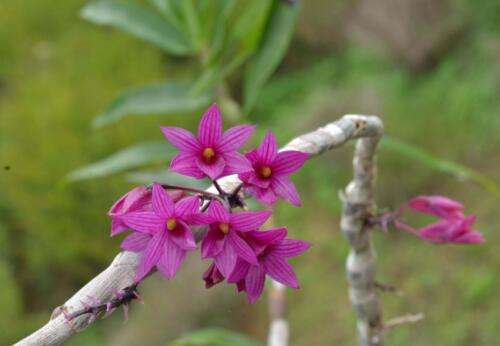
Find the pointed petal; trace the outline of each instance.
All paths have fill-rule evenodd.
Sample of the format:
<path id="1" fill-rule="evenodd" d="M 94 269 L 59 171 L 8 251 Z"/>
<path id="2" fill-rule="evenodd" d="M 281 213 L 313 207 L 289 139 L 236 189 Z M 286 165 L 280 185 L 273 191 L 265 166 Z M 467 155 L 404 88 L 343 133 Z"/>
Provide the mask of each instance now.
<path id="1" fill-rule="evenodd" d="M 432 215 L 443 218 L 451 219 L 462 218 L 463 205 L 457 201 L 451 199 L 443 196 L 417 196 L 408 202 L 409 207 L 415 210 L 425 214 Z"/>
<path id="2" fill-rule="evenodd" d="M 292 267 L 286 260 L 281 257 L 277 256 L 273 254 L 269 254 L 271 255 L 266 256 L 263 262 L 264 267 L 267 274 L 277 281 L 289 287 L 297 289 L 299 286 L 297 278 L 294 272 Z"/>
<path id="3" fill-rule="evenodd" d="M 133 233 L 129 235 L 123 240 L 121 244 L 121 248 L 128 251 L 136 252 L 140 252 L 144 250 L 147 246 L 149 241 L 151 240 L 151 236 L 147 234 L 137 232 L 133 232 Z"/>
<path id="4" fill-rule="evenodd" d="M 175 203 L 174 210 L 174 215 L 180 219 L 188 221 L 191 216 L 199 213 L 200 201 L 199 197 L 195 196 L 189 196 L 182 199 Z"/>
<path id="5" fill-rule="evenodd" d="M 213 222 L 226 223 L 230 223 L 230 214 L 227 209 L 223 206 L 221 202 L 217 200 L 213 200 L 208 208 L 206 212 L 211 218 Z"/>
<path id="6" fill-rule="evenodd" d="M 153 234 L 162 229 L 165 225 L 165 219 L 161 218 L 152 211 L 145 211 L 143 212 L 133 212 L 122 215 L 120 218 L 124 223 L 132 229 L 139 232 Z"/>
<path id="7" fill-rule="evenodd" d="M 311 245 L 307 242 L 302 240 L 284 239 L 280 244 L 273 246 L 273 254 L 282 257 L 286 257 L 286 258 L 298 256 L 310 248 Z"/>
<path id="8" fill-rule="evenodd" d="M 215 258 L 215 263 L 217 267 L 224 277 L 229 277 L 233 270 L 235 266 L 237 259 L 237 255 L 232 246 L 226 241 L 224 245 L 223 249 Z"/>
<path id="9" fill-rule="evenodd" d="M 153 210 L 155 213 L 163 218 L 169 218 L 173 213 L 174 207 L 174 203 L 170 196 L 166 192 L 161 185 L 157 183 L 153 183 L 152 188 L 152 202 Z"/>
<path id="10" fill-rule="evenodd" d="M 256 126 L 250 125 L 240 125 L 231 128 L 226 131 L 218 143 L 216 148 L 219 152 L 224 153 L 237 150 L 249 139 L 253 132 Z"/>
<path id="11" fill-rule="evenodd" d="M 450 231 L 457 227 L 453 223 L 448 220 L 441 220 L 434 223 L 432 223 L 422 228 L 418 232 L 420 237 L 435 243 L 444 243 L 448 241 L 450 237 Z"/>
<path id="12" fill-rule="evenodd" d="M 215 229 L 210 229 L 207 233 L 202 241 L 201 248 L 201 253 L 202 259 L 209 258 L 214 258 L 222 252 L 225 242 L 225 237 L 223 233 Z"/>
<path id="13" fill-rule="evenodd" d="M 262 188 L 255 186 L 251 186 L 249 187 L 245 187 L 245 191 L 249 194 L 253 196 L 259 201 L 264 204 L 268 206 L 272 206 L 277 200 L 277 196 L 276 194 L 270 187 L 266 188 Z"/>
<path id="14" fill-rule="evenodd" d="M 250 269 L 250 264 L 240 258 L 238 258 L 232 273 L 231 274 L 228 278 L 228 283 L 235 283 L 240 281 L 244 279 L 247 274 L 249 269 Z"/>
<path id="15" fill-rule="evenodd" d="M 119 216 L 113 216 L 111 222 L 111 229 L 110 236 L 112 237 L 116 235 L 124 232 L 129 229 L 130 229 L 120 218 Z"/>
<path id="16" fill-rule="evenodd" d="M 258 265 L 258 261 L 255 253 L 253 249 L 240 237 L 236 231 L 231 231 L 226 238 L 230 243 L 237 255 L 239 257 L 253 265 Z"/>
<path id="17" fill-rule="evenodd" d="M 199 155 L 191 154 L 180 153 L 173 158 L 170 164 L 170 170 L 177 173 L 187 176 L 193 177 L 196 179 L 202 179 L 206 175 L 201 171 L 196 163 L 196 159 Z"/>
<path id="18" fill-rule="evenodd" d="M 168 235 L 169 240 L 176 244 L 180 248 L 184 250 L 192 250 L 196 249 L 196 243 L 193 234 L 188 226 L 184 222 L 179 220 L 178 222 L 179 224 L 175 230 L 168 232 L 169 236 Z"/>
<path id="19" fill-rule="evenodd" d="M 200 151 L 200 146 L 198 141 L 192 133 L 184 129 L 176 127 L 161 127 L 161 130 L 166 138 L 177 148 L 182 152 L 187 153 L 196 153 Z"/>
<path id="20" fill-rule="evenodd" d="M 186 251 L 180 248 L 173 242 L 167 239 L 164 245 L 164 250 L 162 255 L 157 265 L 158 270 L 167 278 L 173 278 L 185 258 Z"/>
<path id="21" fill-rule="evenodd" d="M 276 139 L 274 135 L 271 131 L 268 131 L 263 141 L 257 150 L 257 154 L 259 155 L 259 160 L 261 164 L 266 165 L 271 165 L 276 157 L 278 152 L 278 147 Z"/>
<path id="22" fill-rule="evenodd" d="M 484 238 L 482 234 L 476 231 L 469 231 L 453 239 L 454 244 L 455 243 L 464 244 L 475 244 L 484 243 Z"/>
<path id="23" fill-rule="evenodd" d="M 245 279 L 245 287 L 247 294 L 249 302 L 252 303 L 256 301 L 261 295 L 263 291 L 265 279 L 265 272 L 263 266 L 251 266 L 249 270 Z"/>
<path id="24" fill-rule="evenodd" d="M 233 229 L 239 231 L 243 232 L 255 230 L 259 229 L 264 223 L 268 220 L 272 213 L 272 211 L 242 211 L 244 212 L 232 213 L 230 216 L 230 223 Z"/>
<path id="25" fill-rule="evenodd" d="M 208 164 L 199 158 L 201 157 L 196 157 L 195 162 L 198 168 L 211 179 L 214 180 L 220 177 L 222 174 L 224 170 L 226 164 L 224 159 L 222 156 L 218 156 L 215 162 Z"/>
<path id="26" fill-rule="evenodd" d="M 207 289 L 221 282 L 225 279 L 220 272 L 219 272 L 214 263 L 212 263 L 203 275 L 203 279 L 205 282 L 205 286 Z"/>
<path id="27" fill-rule="evenodd" d="M 202 147 L 210 147 L 214 148 L 222 136 L 222 120 L 220 112 L 217 105 L 215 103 L 209 107 L 202 117 L 199 124 L 198 131 L 198 137 Z"/>
<path id="28" fill-rule="evenodd" d="M 296 206 L 300 206 L 301 204 L 300 198 L 294 185 L 287 176 L 277 176 L 272 179 L 271 186 L 275 193 L 281 197 L 286 201 Z"/>
<path id="29" fill-rule="evenodd" d="M 141 260 L 136 272 L 135 281 L 139 281 L 143 279 L 158 262 L 163 252 L 166 238 L 164 232 L 157 232 L 151 239 L 148 244 L 142 255 Z"/>
<path id="30" fill-rule="evenodd" d="M 235 152 L 229 152 L 222 154 L 225 162 L 225 167 L 222 175 L 224 176 L 252 170 L 252 166 L 248 159 L 243 155 L 239 153 Z"/>
<path id="31" fill-rule="evenodd" d="M 273 163 L 272 167 L 272 171 L 276 174 L 290 174 L 298 170 L 305 162 L 309 155 L 309 154 L 303 152 L 297 151 L 282 151 L 277 154 L 276 158 Z"/>
<path id="32" fill-rule="evenodd" d="M 252 165 L 257 164 L 259 163 L 260 157 L 258 151 L 255 149 L 244 154 L 246 158 L 250 161 Z"/>
<path id="33" fill-rule="evenodd" d="M 264 231 L 252 231 L 246 233 L 250 238 L 260 244 L 265 245 L 277 244 L 281 243 L 287 234 L 287 229 L 284 227 L 280 228 L 277 228 Z"/>

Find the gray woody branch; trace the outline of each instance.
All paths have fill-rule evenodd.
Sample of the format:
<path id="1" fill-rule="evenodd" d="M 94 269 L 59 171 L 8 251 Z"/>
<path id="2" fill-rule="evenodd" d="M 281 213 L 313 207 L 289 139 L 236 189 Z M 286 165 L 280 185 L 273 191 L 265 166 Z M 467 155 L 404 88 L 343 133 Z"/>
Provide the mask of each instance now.
<path id="1" fill-rule="evenodd" d="M 69 313 L 82 309 L 91 296 L 105 302 L 112 298 L 114 291 L 122 289 L 132 284 L 140 256 L 134 253 L 125 251 L 117 255 L 109 267 L 88 283 L 63 305 L 55 310 L 50 320 L 41 328 L 15 345 L 56 345 L 61 344 L 77 332 L 88 326 L 90 315 L 83 315 L 68 323 L 62 312 L 63 308 Z M 319 129 L 296 138 L 286 145 L 282 150 L 296 150 L 318 155 L 326 151 L 340 146 L 349 140 L 359 138 L 366 138 L 359 141 L 356 157 L 362 157 L 358 164 L 364 166 L 366 162 L 373 162 L 371 158 L 363 161 L 367 156 L 374 154 L 375 144 L 382 132 L 382 125 L 380 119 L 374 116 L 352 115 L 346 115 L 340 119 Z M 354 230 L 352 238 L 356 251 L 366 248 L 369 252 L 363 251 L 355 256 L 350 255 L 360 268 L 373 269 L 373 260 L 369 235 L 361 232 L 361 220 L 349 212 L 344 215 L 343 222 L 346 226 L 346 234 L 351 234 L 350 229 Z M 370 295 L 374 295 L 372 282 L 365 282 L 373 279 L 373 271 L 368 275 L 362 270 L 363 280 L 356 280 L 350 284 L 365 283 L 352 289 L 351 297 L 358 296 L 364 299 Z M 367 200 L 371 202 L 371 175 L 368 189 L 361 169 L 355 179 L 359 184 L 354 182 L 354 192 L 347 191 L 347 200 L 355 199 L 361 196 L 370 195 Z M 232 191 L 240 182 L 236 176 L 231 176 L 218 180 L 224 191 Z M 359 311 L 365 311 L 365 307 L 371 307 L 376 296 L 365 304 L 356 298 L 353 302 Z M 359 316 L 360 325 L 365 326 L 366 314 L 362 312 Z M 361 265 L 364 257 L 369 261 L 369 265 Z M 371 313 L 379 309 L 370 309 L 370 318 L 374 318 Z M 380 314 L 372 320 L 380 321 Z M 366 171 L 372 171 L 371 167 L 366 167 Z M 365 329 L 359 328 L 365 334 Z M 211 186 L 210 191 L 216 190 Z M 358 238 L 365 239 L 358 242 Z M 355 236 L 359 233 L 363 236 Z"/>

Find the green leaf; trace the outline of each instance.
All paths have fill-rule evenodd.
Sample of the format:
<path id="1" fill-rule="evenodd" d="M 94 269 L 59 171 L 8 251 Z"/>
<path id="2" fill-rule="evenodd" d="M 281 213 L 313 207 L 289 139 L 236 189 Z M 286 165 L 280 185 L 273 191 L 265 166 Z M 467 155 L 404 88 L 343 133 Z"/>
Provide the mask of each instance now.
<path id="1" fill-rule="evenodd" d="M 245 113 L 248 114 L 256 102 L 259 92 L 268 79 L 276 69 L 284 57 L 292 38 L 298 6 L 284 1 L 278 1 L 273 10 L 270 19 L 263 36 L 261 44 L 254 56 L 250 60 L 244 75 L 243 90 L 243 108 Z"/>
<path id="2" fill-rule="evenodd" d="M 261 346 L 263 345 L 240 334 L 219 328 L 209 328 L 192 332 L 174 341 L 167 344 L 169 346 Z"/>
<path id="3" fill-rule="evenodd" d="M 482 174 L 470 168 L 455 162 L 436 156 L 421 149 L 415 146 L 387 136 L 385 136 L 381 142 L 381 147 L 387 149 L 392 150 L 402 155 L 419 162 L 429 167 L 452 175 L 460 180 L 470 180 L 475 182 L 494 195 L 499 196 L 500 194 L 500 188 L 494 181 Z"/>
<path id="4" fill-rule="evenodd" d="M 182 175 L 172 172 L 168 171 L 166 167 L 160 170 L 152 170 L 136 171 L 125 174 L 125 179 L 130 182 L 134 183 L 145 184 L 149 184 L 153 182 L 163 183 L 167 184 L 180 185 L 184 186 L 197 188 L 204 189 L 208 188 L 210 184 L 203 180 L 199 180 Z"/>
<path id="5" fill-rule="evenodd" d="M 70 181 L 75 181 L 103 177 L 130 169 L 154 163 L 167 162 L 172 155 L 172 147 L 165 141 L 159 142 L 145 142 L 131 146 L 125 149 L 119 151 L 106 158 L 94 163 L 71 172 L 66 178 Z"/>
<path id="6" fill-rule="evenodd" d="M 177 29 L 159 15 L 137 4 L 109 0 L 107 1 L 99 1 L 90 3 L 84 7 L 81 12 L 81 16 L 85 19 L 97 24 L 113 26 L 146 41 L 154 44 L 171 54 L 178 55 L 188 55 L 193 52 L 189 43 Z"/>
<path id="7" fill-rule="evenodd" d="M 117 121 L 129 114 L 141 115 L 158 114 L 186 113 L 195 111 L 207 105 L 211 102 L 212 96 L 210 92 L 205 92 L 201 94 L 192 94 L 190 85 L 167 83 L 144 86 L 126 91 L 113 101 L 108 107 L 105 112 L 94 119 L 93 126 L 100 127 Z"/>

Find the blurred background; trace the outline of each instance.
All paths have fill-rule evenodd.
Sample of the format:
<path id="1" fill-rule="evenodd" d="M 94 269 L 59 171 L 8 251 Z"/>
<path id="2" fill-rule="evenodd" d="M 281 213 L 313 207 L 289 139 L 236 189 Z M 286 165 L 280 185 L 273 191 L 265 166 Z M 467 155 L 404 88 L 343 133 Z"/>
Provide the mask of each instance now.
<path id="1" fill-rule="evenodd" d="M 267 128 L 274 130 L 282 145 L 295 136 L 332 121 L 347 113 L 378 114 L 385 123 L 387 138 L 381 145 L 376 199 L 379 208 L 393 208 L 416 194 L 442 194 L 466 202 L 466 212 L 478 215 L 477 229 L 483 232 L 488 242 L 480 246 L 436 246 L 397 232 L 374 234 L 379 259 L 378 276 L 381 282 L 396 285 L 405 295 L 381 294 L 385 318 L 423 311 L 427 318 L 418 324 L 399 327 L 386 333 L 390 345 L 500 345 L 500 253 L 495 245 L 499 241 L 500 127 L 500 0 L 353 0 L 263 1 L 148 0 L 87 2 L 83 0 L 48 1 L 32 0 L 1 0 L 0 5 L 0 307 L 0 344 L 9 344 L 39 327 L 49 318 L 52 310 L 108 265 L 119 250 L 120 239 L 110 239 L 107 211 L 114 201 L 139 182 L 180 179 L 165 172 L 173 152 L 159 132 L 159 125 L 178 125 L 194 130 L 203 109 L 214 100 L 222 106 L 226 124 L 252 122 L 260 126 L 251 143 L 257 144 Z M 304 202 L 301 209 L 280 203 L 276 210 L 276 224 L 288 226 L 292 235 L 313 242 L 313 248 L 294 262 L 302 289 L 288 292 L 291 345 L 356 345 L 355 319 L 347 298 L 344 264 L 348 249 L 338 227 L 340 208 L 337 192 L 350 180 L 352 144 L 309 161 L 294 179 Z M 251 306 L 227 284 L 205 290 L 201 278 L 206 265 L 192 254 L 173 282 L 154 277 L 145 282 L 141 291 L 146 305 L 133 304 L 128 324 L 118 312 L 70 340 L 69 345 L 165 345 L 180 336 L 199 329 L 221 327 L 264 343 L 268 324 L 266 297 Z"/>

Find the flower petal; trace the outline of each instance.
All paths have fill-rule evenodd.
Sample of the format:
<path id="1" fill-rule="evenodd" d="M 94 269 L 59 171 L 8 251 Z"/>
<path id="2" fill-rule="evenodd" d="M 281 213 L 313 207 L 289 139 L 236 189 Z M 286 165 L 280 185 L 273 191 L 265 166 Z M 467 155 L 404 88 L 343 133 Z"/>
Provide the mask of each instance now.
<path id="1" fill-rule="evenodd" d="M 216 229 L 211 229 L 207 233 L 203 239 L 201 245 L 201 253 L 202 259 L 209 258 L 215 258 L 222 250 L 224 246 L 225 242 L 225 238 L 224 234 Z"/>
<path id="2" fill-rule="evenodd" d="M 272 211 L 244 211 L 230 214 L 230 223 L 233 229 L 239 231 L 243 232 L 255 230 L 259 229 L 264 223 L 268 220 L 272 213 Z"/>
<path id="3" fill-rule="evenodd" d="M 174 203 L 170 196 L 166 192 L 161 185 L 157 183 L 153 183 L 152 188 L 152 201 L 153 211 L 158 215 L 164 218 L 168 218 L 173 214 L 174 208 Z"/>
<path id="4" fill-rule="evenodd" d="M 175 230 L 168 232 L 169 236 L 168 235 L 169 240 L 176 244 L 180 248 L 184 250 L 192 250 L 196 249 L 196 243 L 193 234 L 188 226 L 182 221 L 178 221 L 178 225 Z"/>
<path id="5" fill-rule="evenodd" d="M 185 221 L 189 221 L 192 216 L 199 213 L 200 201 L 199 197 L 195 196 L 190 196 L 180 199 L 174 206 L 174 214 L 176 217 Z"/>
<path id="6" fill-rule="evenodd" d="M 265 272 L 263 266 L 251 266 L 249 269 L 247 274 L 245 278 L 245 288 L 247 293 L 248 301 L 251 303 L 255 302 L 261 295 L 263 291 L 265 280 Z"/>
<path id="7" fill-rule="evenodd" d="M 296 206 L 300 206 L 301 204 L 300 198 L 296 190 L 295 186 L 287 176 L 277 176 L 272 179 L 271 186 L 275 193 L 281 197 L 286 201 Z"/>
<path id="8" fill-rule="evenodd" d="M 237 150 L 249 139 L 253 132 L 256 126 L 250 125 L 240 125 L 231 128 L 225 131 L 218 143 L 216 148 L 219 152 L 224 153 Z"/>
<path id="9" fill-rule="evenodd" d="M 164 232 L 157 232 L 151 239 L 148 244 L 142 255 L 139 265 L 136 272 L 135 281 L 139 281 L 143 279 L 159 261 L 162 255 L 166 238 Z"/>
<path id="10" fill-rule="evenodd" d="M 272 167 L 272 171 L 276 174 L 290 174 L 300 169 L 305 162 L 309 155 L 310 154 L 298 151 L 283 151 L 278 153 L 273 163 Z"/>
<path id="11" fill-rule="evenodd" d="M 198 141 L 194 135 L 190 132 L 182 128 L 174 127 L 161 127 L 161 130 L 166 138 L 177 148 L 182 152 L 187 153 L 196 153 L 200 151 L 200 146 Z"/>
<path id="12" fill-rule="evenodd" d="M 263 141 L 257 150 L 257 154 L 259 155 L 259 162 L 264 165 L 271 165 L 276 157 L 278 152 L 278 147 L 276 139 L 274 135 L 271 131 L 268 131 Z"/>
<path id="13" fill-rule="evenodd" d="M 250 186 L 246 185 L 248 186 L 244 186 L 244 189 L 245 193 L 254 197 L 260 202 L 266 205 L 267 206 L 271 206 L 276 202 L 278 197 L 277 196 L 274 191 L 270 188 L 263 189 L 256 186 Z"/>
<path id="14" fill-rule="evenodd" d="M 422 213 L 439 217 L 444 218 L 452 219 L 463 218 L 463 205 L 457 201 L 448 198 L 443 196 L 417 196 L 408 202 L 409 207 L 413 209 Z"/>
<path id="15" fill-rule="evenodd" d="M 299 255 L 309 249 L 311 245 L 307 242 L 302 240 L 284 239 L 282 242 L 274 246 L 272 252 L 274 254 L 281 257 L 294 257 Z"/>
<path id="16" fill-rule="evenodd" d="M 142 252 L 147 246 L 152 237 L 150 235 L 142 233 L 137 232 L 133 232 L 133 233 L 129 235 L 122 241 L 121 245 L 120 245 L 122 249 L 129 251 L 136 252 Z"/>
<path id="17" fill-rule="evenodd" d="M 222 136 L 222 120 L 220 112 L 218 108 L 217 104 L 214 103 L 208 108 L 202 117 L 199 124 L 198 131 L 198 136 L 200 143 L 203 147 L 209 147 L 214 148 Z"/>
<path id="18" fill-rule="evenodd" d="M 224 170 L 226 164 L 224 159 L 222 156 L 218 156 L 215 162 L 208 164 L 203 161 L 200 157 L 195 157 L 195 162 L 198 168 L 211 179 L 214 180 L 220 177 L 222 174 Z"/>
<path id="19" fill-rule="evenodd" d="M 161 218 L 152 211 L 143 211 L 139 212 L 133 212 L 122 215 L 120 218 L 124 223 L 132 229 L 139 232 L 153 234 L 157 232 L 162 229 L 165 225 L 165 219 Z"/>
<path id="20" fill-rule="evenodd" d="M 170 164 L 170 170 L 186 176 L 189 176 L 197 179 L 201 179 L 205 176 L 196 163 L 196 159 L 198 156 L 194 154 L 190 154 L 180 153 L 173 158 Z"/>
<path id="21" fill-rule="evenodd" d="M 280 228 L 277 228 L 264 231 L 252 231 L 245 233 L 251 240 L 265 246 L 273 244 L 275 245 L 281 243 L 287 234 L 287 229 L 284 227 Z"/>
<path id="22" fill-rule="evenodd" d="M 483 235 L 479 232 L 475 231 L 469 231 L 453 239 L 454 244 L 455 243 L 462 244 L 475 244 L 484 243 L 484 239 Z"/>
<path id="23" fill-rule="evenodd" d="M 264 258 L 263 263 L 266 273 L 274 279 L 279 282 L 289 287 L 297 289 L 299 286 L 297 278 L 294 272 L 292 267 L 286 260 L 281 257 L 277 256 L 272 253 Z"/>
<path id="24" fill-rule="evenodd" d="M 229 152 L 222 154 L 225 162 L 225 167 L 222 175 L 224 176 L 238 173 L 245 172 L 252 170 L 252 166 L 248 159 L 243 155 L 239 153 L 235 152 Z"/>
<path id="25" fill-rule="evenodd" d="M 418 232 L 419 236 L 424 239 L 431 241 L 435 243 L 444 243 L 448 241 L 450 237 L 450 232 L 457 226 L 448 220 L 440 220 L 440 221 L 430 224 L 422 228 Z"/>
<path id="26" fill-rule="evenodd" d="M 213 221 L 212 222 L 226 223 L 230 223 L 230 214 L 220 201 L 216 200 L 213 200 L 210 204 L 206 212 L 206 214 L 210 216 L 210 217 Z"/>
<path id="27" fill-rule="evenodd" d="M 223 281 L 225 279 L 224 278 L 220 272 L 219 272 L 214 263 L 212 263 L 203 275 L 203 279 L 205 282 L 205 286 L 207 289 Z"/>
<path id="28" fill-rule="evenodd" d="M 186 251 L 180 248 L 173 242 L 167 239 L 164 245 L 164 250 L 162 255 L 157 265 L 158 270 L 167 278 L 173 278 L 185 258 Z"/>
<path id="29" fill-rule="evenodd" d="M 229 277 L 228 278 L 228 283 L 235 283 L 239 281 L 244 280 L 245 276 L 246 276 L 251 265 L 247 262 L 239 258 L 238 258 L 233 271 Z"/>
<path id="30" fill-rule="evenodd" d="M 237 255 L 235 251 L 231 245 L 226 241 L 224 244 L 223 250 L 215 257 L 215 263 L 217 267 L 224 277 L 229 277 L 233 270 L 235 266 L 237 259 Z"/>
<path id="31" fill-rule="evenodd" d="M 226 238 L 228 240 L 235 251 L 238 257 L 254 265 L 258 265 L 259 263 L 257 259 L 256 255 L 253 249 L 240 237 L 236 231 L 231 231 Z"/>

